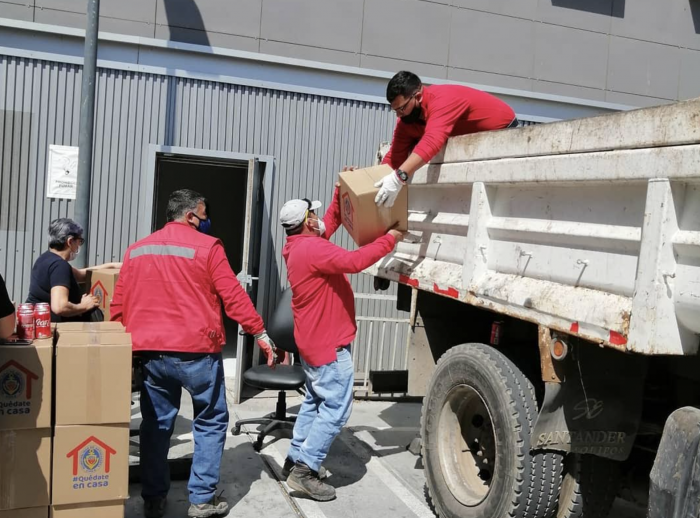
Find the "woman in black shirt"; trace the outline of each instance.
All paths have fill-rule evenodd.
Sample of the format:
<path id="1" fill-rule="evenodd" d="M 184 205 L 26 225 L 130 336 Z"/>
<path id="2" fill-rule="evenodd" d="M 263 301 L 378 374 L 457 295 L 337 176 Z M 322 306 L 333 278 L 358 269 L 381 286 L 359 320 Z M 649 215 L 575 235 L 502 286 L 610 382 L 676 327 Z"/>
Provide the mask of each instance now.
<path id="1" fill-rule="evenodd" d="M 0 340 L 7 338 L 13 334 L 15 326 L 15 309 L 13 304 L 9 297 L 4 280 L 0 275 Z"/>
<path id="2" fill-rule="evenodd" d="M 51 222 L 49 229 L 49 250 L 40 256 L 33 266 L 27 302 L 35 304 L 41 302 L 50 303 L 52 322 L 90 320 L 90 314 L 98 305 L 98 299 L 91 295 L 82 293 L 78 283 L 85 281 L 87 269 L 75 269 L 68 263 L 76 258 L 84 241 L 82 227 L 69 218 L 61 218 Z M 93 268 L 95 269 L 112 268 L 120 268 L 122 263 L 108 263 Z"/>

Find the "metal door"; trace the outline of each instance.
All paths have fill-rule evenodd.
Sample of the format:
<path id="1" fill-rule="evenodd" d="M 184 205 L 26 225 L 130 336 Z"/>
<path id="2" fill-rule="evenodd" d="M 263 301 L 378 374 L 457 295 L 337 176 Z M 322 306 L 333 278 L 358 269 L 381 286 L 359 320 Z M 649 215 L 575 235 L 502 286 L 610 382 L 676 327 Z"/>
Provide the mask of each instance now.
<path id="1" fill-rule="evenodd" d="M 261 170 L 258 158 L 253 158 L 248 161 L 248 171 L 244 236 L 242 256 L 242 267 L 238 276 L 241 283 L 253 301 L 257 301 L 258 281 L 257 272 L 259 268 L 259 247 L 261 231 L 261 222 L 259 204 L 261 193 Z M 239 332 L 237 338 L 236 371 L 234 390 L 234 404 L 240 403 L 243 384 L 243 373 L 247 366 L 247 355 L 249 336 L 244 334 L 239 325 Z M 254 355 L 253 364 L 258 356 L 257 351 Z M 257 307 L 259 314 L 262 308 Z"/>

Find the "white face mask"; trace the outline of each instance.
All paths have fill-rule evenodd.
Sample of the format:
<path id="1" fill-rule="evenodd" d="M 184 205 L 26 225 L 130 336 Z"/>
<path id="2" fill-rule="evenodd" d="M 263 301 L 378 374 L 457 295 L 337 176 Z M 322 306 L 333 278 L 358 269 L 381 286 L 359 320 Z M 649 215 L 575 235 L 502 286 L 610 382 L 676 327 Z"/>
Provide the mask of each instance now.
<path id="1" fill-rule="evenodd" d="M 320 234 L 318 235 L 322 237 L 324 236 L 326 232 L 326 228 L 324 220 L 318 219 L 317 218 L 316 222 L 318 226 L 316 230 Z"/>
<path id="2" fill-rule="evenodd" d="M 71 250 L 68 260 L 69 262 L 74 260 L 80 253 L 81 249 L 81 247 L 80 245 L 76 251 Z"/>

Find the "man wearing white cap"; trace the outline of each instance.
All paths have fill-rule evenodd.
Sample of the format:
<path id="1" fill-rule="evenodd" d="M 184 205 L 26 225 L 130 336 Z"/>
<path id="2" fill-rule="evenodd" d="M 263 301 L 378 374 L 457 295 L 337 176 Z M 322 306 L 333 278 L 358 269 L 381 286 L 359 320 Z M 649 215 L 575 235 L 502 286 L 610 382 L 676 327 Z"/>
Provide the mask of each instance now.
<path id="1" fill-rule="evenodd" d="M 319 471 L 333 441 L 349 418 L 352 407 L 352 391 L 354 380 L 353 364 L 349 348 L 356 334 L 354 295 L 346 274 L 359 273 L 391 252 L 404 233 L 393 230 L 355 251 L 348 251 L 328 241 L 341 224 L 339 191 L 336 185 L 333 201 L 322 220 L 314 212 L 321 207 L 321 202 L 297 199 L 289 201 L 281 208 L 280 221 L 288 236 L 283 252 L 293 296 L 294 335 L 306 376 L 306 396 L 297 417 L 285 468 L 292 466 L 287 482 L 290 487 L 320 501 L 333 500 L 336 489 L 320 480 Z"/>

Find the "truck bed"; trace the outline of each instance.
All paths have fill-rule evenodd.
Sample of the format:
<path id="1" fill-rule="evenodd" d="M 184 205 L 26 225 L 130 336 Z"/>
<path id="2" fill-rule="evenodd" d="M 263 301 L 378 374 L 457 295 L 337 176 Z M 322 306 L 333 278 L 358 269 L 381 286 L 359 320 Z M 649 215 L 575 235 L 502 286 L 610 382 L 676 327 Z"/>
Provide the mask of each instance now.
<path id="1" fill-rule="evenodd" d="M 615 349 L 650 355 L 696 355 L 700 330 L 700 99 L 675 104 L 596 117 L 452 138 L 438 156 L 415 174 L 409 187 L 409 233 L 408 240 L 370 270 L 373 274 L 577 336 Z"/>

